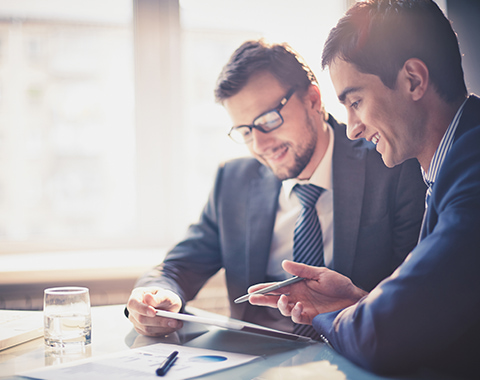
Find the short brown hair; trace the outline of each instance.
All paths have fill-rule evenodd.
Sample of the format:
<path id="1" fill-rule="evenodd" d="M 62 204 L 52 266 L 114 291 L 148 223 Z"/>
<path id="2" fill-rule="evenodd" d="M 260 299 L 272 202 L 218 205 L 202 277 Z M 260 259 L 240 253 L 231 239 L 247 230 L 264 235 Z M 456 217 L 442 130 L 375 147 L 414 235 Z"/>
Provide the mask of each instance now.
<path id="1" fill-rule="evenodd" d="M 269 44 L 262 39 L 244 42 L 233 54 L 219 75 L 214 92 L 216 101 L 220 103 L 239 92 L 253 75 L 262 71 L 267 71 L 274 75 L 279 82 L 287 89 L 294 88 L 301 92 L 306 90 L 310 84 L 317 83 L 315 76 L 312 71 L 306 64 L 301 56 L 296 52 L 286 43 L 278 44 Z"/>

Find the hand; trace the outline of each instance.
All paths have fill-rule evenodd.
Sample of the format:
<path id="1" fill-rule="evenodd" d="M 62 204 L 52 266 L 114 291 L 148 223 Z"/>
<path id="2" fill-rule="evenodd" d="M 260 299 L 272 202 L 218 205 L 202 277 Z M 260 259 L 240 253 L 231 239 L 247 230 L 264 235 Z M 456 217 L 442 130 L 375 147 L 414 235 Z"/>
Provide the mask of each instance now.
<path id="1" fill-rule="evenodd" d="M 156 316 L 155 308 L 174 312 L 178 312 L 181 308 L 182 302 L 179 296 L 171 291 L 156 287 L 141 287 L 133 289 L 127 304 L 127 308 L 129 312 L 129 318 L 137 332 L 143 335 L 152 336 L 162 336 L 167 335 L 183 327 L 183 322 L 178 320 Z"/>
<path id="2" fill-rule="evenodd" d="M 354 285 L 349 278 L 342 275 L 325 267 L 314 267 L 303 264 L 285 260 L 282 265 L 287 272 L 307 279 L 297 283 L 283 287 L 275 291 L 268 293 L 274 295 L 250 295 L 249 302 L 253 305 L 267 306 L 279 309 L 283 316 L 290 316 L 293 322 L 301 324 L 311 324 L 314 317 L 319 314 L 339 310 L 354 304 L 364 297 L 367 293 Z M 271 284 L 257 284 L 248 289 L 249 293 L 259 290 Z"/>

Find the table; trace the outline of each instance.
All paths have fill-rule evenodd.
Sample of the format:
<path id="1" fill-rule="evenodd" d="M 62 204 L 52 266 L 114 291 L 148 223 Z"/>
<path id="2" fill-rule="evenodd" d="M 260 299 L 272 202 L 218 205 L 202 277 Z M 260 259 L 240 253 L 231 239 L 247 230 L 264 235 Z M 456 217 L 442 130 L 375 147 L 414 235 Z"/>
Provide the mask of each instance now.
<path id="1" fill-rule="evenodd" d="M 187 346 L 258 355 L 262 356 L 263 360 L 256 361 L 220 372 L 208 374 L 198 378 L 219 380 L 230 379 L 251 379 L 262 380 L 266 371 L 272 368 L 287 367 L 281 371 L 288 371 L 288 367 L 315 363 L 316 379 L 340 379 L 363 380 L 398 379 L 418 380 L 422 379 L 450 379 L 444 376 L 423 371 L 413 376 L 405 377 L 382 377 L 374 375 L 360 368 L 341 356 L 324 343 L 301 343 L 227 330 L 195 324 L 185 327 L 177 333 L 161 338 L 146 337 L 138 334 L 134 331 L 130 322 L 123 314 L 124 305 L 92 307 L 92 344 L 82 353 L 63 355 L 56 354 L 44 346 L 43 337 L 0 352 L 0 376 L 1 380 L 12 379 L 22 379 L 19 373 L 48 366 L 53 366 L 91 357 L 97 357 L 133 348 L 162 342 L 166 344 L 181 344 Z M 320 377 L 320 373 L 325 366 L 333 370 L 335 377 Z M 203 317 L 211 314 L 203 312 Z M 192 310 L 197 314 L 202 311 Z"/>

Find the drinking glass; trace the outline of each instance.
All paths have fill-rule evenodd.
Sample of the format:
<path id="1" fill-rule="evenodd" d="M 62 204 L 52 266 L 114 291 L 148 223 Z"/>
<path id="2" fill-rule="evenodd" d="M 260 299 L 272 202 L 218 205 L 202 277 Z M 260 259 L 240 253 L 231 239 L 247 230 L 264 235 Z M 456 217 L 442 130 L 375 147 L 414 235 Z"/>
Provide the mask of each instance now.
<path id="1" fill-rule="evenodd" d="M 65 348 L 75 346 L 79 346 L 83 347 L 91 343 L 91 318 L 89 289 L 84 287 L 58 287 L 54 288 L 49 288 L 44 290 L 44 336 L 46 346 L 57 348 Z"/>

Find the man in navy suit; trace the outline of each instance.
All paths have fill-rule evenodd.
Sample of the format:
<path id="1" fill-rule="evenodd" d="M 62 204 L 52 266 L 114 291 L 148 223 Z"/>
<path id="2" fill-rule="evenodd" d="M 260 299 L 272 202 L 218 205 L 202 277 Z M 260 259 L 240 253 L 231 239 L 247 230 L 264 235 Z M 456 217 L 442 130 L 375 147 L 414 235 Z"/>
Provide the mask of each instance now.
<path id="1" fill-rule="evenodd" d="M 361 366 L 379 373 L 394 373 L 430 368 L 451 374 L 479 379 L 480 331 L 480 99 L 473 95 L 467 96 L 457 38 L 449 22 L 435 3 L 429 0 L 372 0 L 355 4 L 331 31 L 323 52 L 322 64 L 329 67 L 331 78 L 340 101 L 348 110 L 347 133 L 350 139 L 364 139 L 374 142 L 386 165 L 392 168 L 413 157 L 420 162 L 427 186 L 426 209 L 419 243 L 399 268 L 389 277 L 368 293 L 352 284 L 350 280 L 333 271 L 311 267 L 288 261 L 283 264 L 287 272 L 310 279 L 282 290 L 291 296 L 266 297 L 257 295 L 249 297 L 253 304 L 278 307 L 282 313 L 298 323 L 311 324 L 341 353 Z M 253 291 L 265 286 L 258 285 L 248 290 Z"/>
<path id="2" fill-rule="evenodd" d="M 261 40 L 246 42 L 237 49 L 220 75 L 215 92 L 216 98 L 227 109 L 233 125 L 230 135 L 235 141 L 246 144 L 254 158 L 242 158 L 225 163 L 219 168 L 212 192 L 198 222 L 188 229 L 186 237 L 169 252 L 163 262 L 139 280 L 127 304 L 129 317 L 137 331 L 146 335 L 168 334 L 182 326 L 178 320 L 155 317 L 154 307 L 178 312 L 193 298 L 208 279 L 223 267 L 225 271 L 232 317 L 291 332 L 294 324 L 276 310 L 253 306 L 247 303 L 235 304 L 232 300 L 244 294 L 249 286 L 258 282 L 283 280 L 287 276 L 280 263 L 292 257 L 294 225 L 302 207 L 292 188 L 297 183 L 312 183 L 325 189 L 315 205 L 323 234 L 324 259 L 327 266 L 349 277 L 360 288 L 370 290 L 394 270 L 416 244 L 423 214 L 425 188 L 418 163 L 413 159 L 393 169 L 386 168 L 372 144 L 363 140 L 351 141 L 346 138 L 345 127 L 325 112 L 314 74 L 287 44 L 268 44 Z"/>

